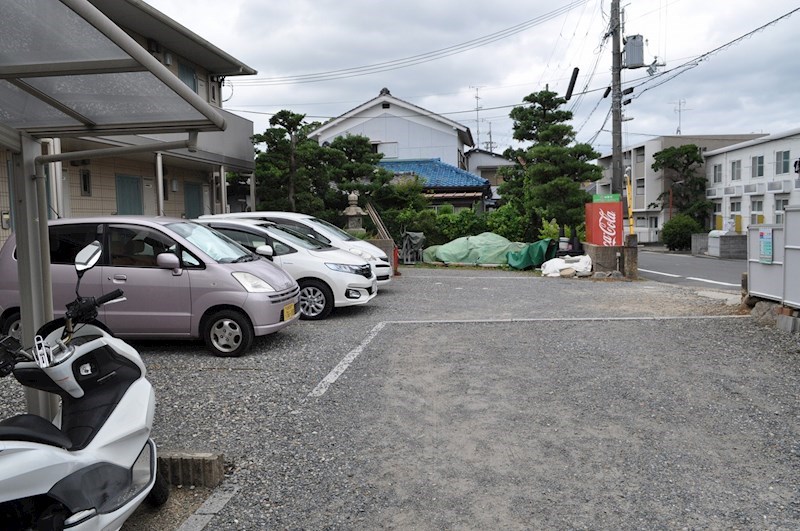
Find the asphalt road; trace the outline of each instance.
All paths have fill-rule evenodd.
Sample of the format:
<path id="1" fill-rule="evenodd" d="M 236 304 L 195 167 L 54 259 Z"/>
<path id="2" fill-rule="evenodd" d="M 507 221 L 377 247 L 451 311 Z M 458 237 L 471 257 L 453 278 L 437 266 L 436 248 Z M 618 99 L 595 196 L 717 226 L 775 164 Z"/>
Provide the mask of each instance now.
<path id="1" fill-rule="evenodd" d="M 700 256 L 693 256 L 689 254 L 652 251 L 640 249 L 639 254 L 639 274 L 642 278 L 696 288 L 710 288 L 735 292 L 741 291 L 741 275 L 747 271 L 747 260 L 731 260 Z"/>
<path id="2" fill-rule="evenodd" d="M 291 529 L 795 529 L 800 527 L 798 490 L 800 354 L 797 337 L 758 324 L 718 301 L 662 282 L 546 278 L 499 270 L 402 268 L 402 275 L 367 306 L 343 310 L 322 322 L 301 322 L 255 344 L 254 351 L 238 359 L 213 358 L 199 343 L 139 343 L 158 401 L 153 434 L 161 448 L 224 453 L 228 471 L 224 482 L 211 496 L 223 502 L 205 516 L 208 530 Z M 0 388 L 0 414 L 20 395 L 7 384 Z"/>

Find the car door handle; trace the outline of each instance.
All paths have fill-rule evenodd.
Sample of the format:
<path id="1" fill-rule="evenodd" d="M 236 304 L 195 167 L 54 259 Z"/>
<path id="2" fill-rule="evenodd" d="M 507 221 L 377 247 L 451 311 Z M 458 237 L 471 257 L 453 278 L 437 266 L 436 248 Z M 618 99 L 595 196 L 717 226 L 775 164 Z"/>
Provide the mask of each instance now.
<path id="1" fill-rule="evenodd" d="M 121 274 L 117 274 L 113 275 L 113 281 L 121 281 L 123 282 L 127 280 L 127 275 Z M 112 280 L 110 277 L 109 280 Z"/>

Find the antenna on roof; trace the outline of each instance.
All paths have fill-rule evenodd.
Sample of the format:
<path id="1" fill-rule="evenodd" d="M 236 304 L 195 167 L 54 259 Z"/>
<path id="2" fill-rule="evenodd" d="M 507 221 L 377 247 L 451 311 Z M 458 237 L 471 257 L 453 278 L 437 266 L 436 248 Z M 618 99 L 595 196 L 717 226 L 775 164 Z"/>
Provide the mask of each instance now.
<path id="1" fill-rule="evenodd" d="M 475 106 L 476 114 L 476 123 L 477 121 L 476 130 L 476 134 L 475 145 L 480 147 L 480 122 L 479 111 L 481 107 L 479 103 L 480 98 L 479 93 L 480 86 L 469 86 L 475 89 L 475 93 L 476 107 Z"/>

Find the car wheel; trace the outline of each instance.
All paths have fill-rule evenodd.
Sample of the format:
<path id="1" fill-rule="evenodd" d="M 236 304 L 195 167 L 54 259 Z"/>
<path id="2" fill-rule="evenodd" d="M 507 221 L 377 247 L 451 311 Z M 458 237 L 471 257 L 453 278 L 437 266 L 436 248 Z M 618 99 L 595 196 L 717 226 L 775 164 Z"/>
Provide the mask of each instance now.
<path id="1" fill-rule="evenodd" d="M 309 279 L 300 281 L 300 292 L 299 296 L 300 302 L 301 319 L 312 320 L 318 320 L 325 319 L 331 313 L 334 304 L 332 291 L 325 283 L 317 280 Z"/>
<path id="2" fill-rule="evenodd" d="M 21 316 L 19 312 L 14 312 L 8 316 L 8 317 L 3 323 L 1 331 L 3 335 L 9 335 L 20 341 L 22 340 L 21 335 L 22 335 L 21 326 Z"/>
<path id="3" fill-rule="evenodd" d="M 252 326 L 247 317 L 239 311 L 231 310 L 220 310 L 206 318 L 203 333 L 206 344 L 217 357 L 238 357 L 248 350 L 252 344 L 254 335 Z"/>

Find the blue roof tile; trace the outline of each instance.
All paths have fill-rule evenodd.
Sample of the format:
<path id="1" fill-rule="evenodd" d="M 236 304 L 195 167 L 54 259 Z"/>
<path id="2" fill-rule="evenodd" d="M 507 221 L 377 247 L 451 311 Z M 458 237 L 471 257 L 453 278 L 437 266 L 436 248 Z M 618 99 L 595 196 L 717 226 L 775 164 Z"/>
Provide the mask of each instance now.
<path id="1" fill-rule="evenodd" d="M 443 162 L 438 159 L 396 160 L 388 161 L 380 161 L 379 165 L 384 168 L 395 173 L 412 173 L 417 175 L 422 179 L 424 186 L 435 188 L 485 187 L 489 184 L 487 180 L 459 168 Z"/>

